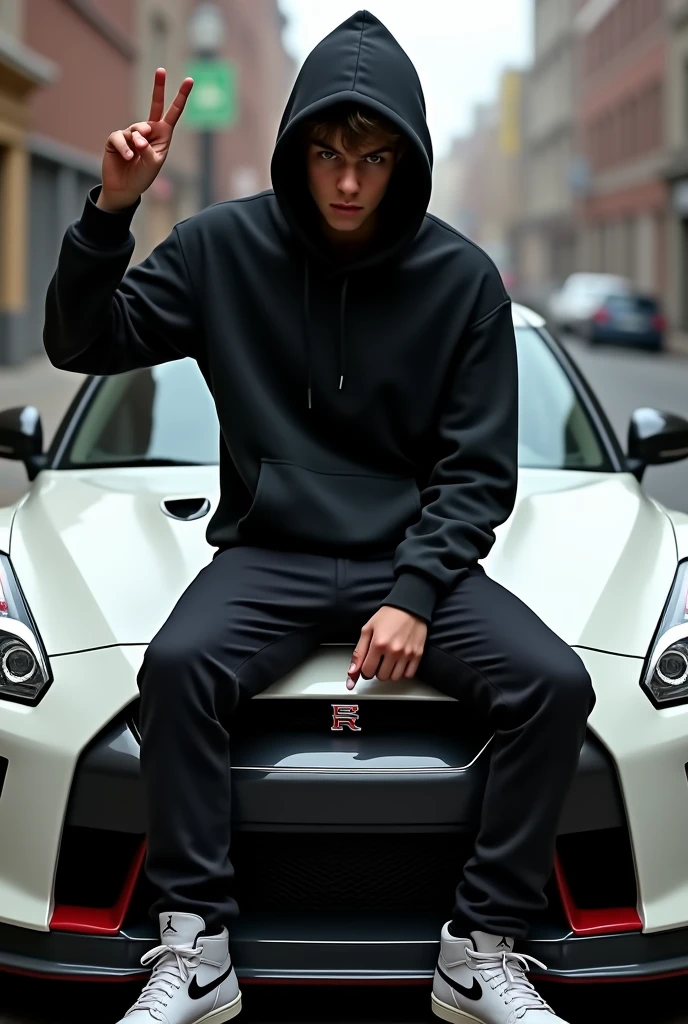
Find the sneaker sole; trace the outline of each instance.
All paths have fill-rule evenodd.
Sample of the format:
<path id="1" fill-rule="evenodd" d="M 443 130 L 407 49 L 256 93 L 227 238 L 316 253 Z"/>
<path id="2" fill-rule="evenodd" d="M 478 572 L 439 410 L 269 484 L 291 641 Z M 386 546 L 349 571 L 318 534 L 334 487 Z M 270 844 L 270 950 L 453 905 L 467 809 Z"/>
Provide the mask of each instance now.
<path id="1" fill-rule="evenodd" d="M 194 1022 L 194 1024 L 222 1024 L 238 1015 L 242 1008 L 242 995 L 240 991 L 233 1001 L 221 1007 L 217 1008 Z"/>
<path id="2" fill-rule="evenodd" d="M 431 1006 L 433 1013 L 442 1019 L 453 1024 L 466 1024 L 466 1022 L 472 1022 L 472 1024 L 485 1024 L 484 1020 L 450 1006 L 437 998 L 433 992 L 431 995 Z"/>

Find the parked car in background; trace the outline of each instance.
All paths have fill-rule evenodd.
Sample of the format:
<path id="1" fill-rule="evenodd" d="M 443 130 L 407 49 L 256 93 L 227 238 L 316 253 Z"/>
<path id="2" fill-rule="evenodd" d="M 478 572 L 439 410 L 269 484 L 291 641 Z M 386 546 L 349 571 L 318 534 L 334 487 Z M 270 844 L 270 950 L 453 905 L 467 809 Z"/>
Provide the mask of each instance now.
<path id="1" fill-rule="evenodd" d="M 663 347 L 666 331 L 666 320 L 657 300 L 653 297 L 633 293 L 628 295 L 609 295 L 595 312 L 589 322 L 582 330 L 582 334 L 590 344 L 618 344 L 660 351 Z"/>
<path id="2" fill-rule="evenodd" d="M 567 278 L 561 288 L 550 297 L 549 306 L 549 318 L 553 326 L 563 330 L 585 332 L 595 313 L 609 297 L 629 295 L 633 292 L 632 282 L 625 277 L 604 273 L 593 273 L 575 272 Z"/>
<path id="3" fill-rule="evenodd" d="M 659 351 L 663 348 L 666 331 L 666 319 L 656 298 L 638 292 L 629 279 L 617 275 L 597 273 L 575 273 L 569 276 L 560 290 L 551 296 L 549 305 L 551 321 L 561 330 L 570 330 L 585 338 L 591 344 L 620 344 Z"/>

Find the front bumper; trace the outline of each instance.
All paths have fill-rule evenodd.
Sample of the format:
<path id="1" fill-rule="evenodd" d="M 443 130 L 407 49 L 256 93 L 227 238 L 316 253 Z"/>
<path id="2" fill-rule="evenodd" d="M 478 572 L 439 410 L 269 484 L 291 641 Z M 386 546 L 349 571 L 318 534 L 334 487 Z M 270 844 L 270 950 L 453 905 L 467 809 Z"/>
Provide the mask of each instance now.
<path id="1" fill-rule="evenodd" d="M 237 975 L 243 984 L 280 983 L 366 984 L 374 983 L 431 985 L 438 954 L 442 921 L 418 914 L 380 919 L 359 914 L 300 915 L 281 918 L 238 920 L 231 931 L 230 944 Z M 582 938 L 564 931 L 544 933 L 518 945 L 516 950 L 533 956 L 549 967 L 541 976 L 546 981 L 569 983 L 622 982 L 632 980 L 648 980 L 688 973 L 688 928 L 651 935 L 636 933 Z M 58 980 L 129 981 L 145 977 L 139 962 L 141 956 L 159 941 L 151 929 L 127 930 L 112 938 L 54 932 L 46 933 L 0 925 L 0 969 Z"/>
<path id="2" fill-rule="evenodd" d="M 431 748 L 417 735 L 411 757 L 401 741 L 396 746 L 420 772 L 405 771 L 402 754 L 393 775 L 375 774 L 375 756 L 389 767 L 392 750 L 383 737 L 368 737 L 365 759 L 360 756 L 363 735 L 336 736 L 337 770 L 304 772 L 307 757 L 336 749 L 306 733 L 292 733 L 290 751 L 277 751 L 254 734 L 246 744 L 234 778 L 237 836 L 232 858 L 237 867 L 260 863 L 261 879 L 270 873 L 270 860 L 254 856 L 259 838 L 293 868 L 294 885 L 286 886 L 284 873 L 271 879 L 267 902 L 260 903 L 258 885 L 237 895 L 242 912 L 230 930 L 238 975 L 247 980 L 378 980 L 425 983 L 434 969 L 441 926 L 447 917 L 462 865 L 462 846 L 475 823 L 486 762 L 483 737 L 439 736 Z M 139 957 L 157 938 L 145 914 L 145 879 L 135 871 L 120 922 L 110 914 L 108 927 L 83 928 L 69 906 L 55 905 L 55 879 L 59 852 L 79 830 L 121 840 L 135 858 L 143 837 L 136 739 L 126 722 L 126 711 L 137 698 L 136 675 L 145 647 L 132 645 L 52 658 L 55 682 L 39 707 L 0 706 L 0 755 L 9 761 L 0 804 L 0 967 L 43 974 L 110 979 L 140 975 Z M 521 947 L 549 966 L 549 978 L 585 980 L 650 976 L 683 971 L 688 923 L 688 873 L 685 868 L 688 826 L 675 809 L 688 799 L 686 709 L 655 710 L 637 685 L 642 661 L 579 649 L 595 683 L 598 698 L 578 777 L 562 815 L 561 838 L 622 832 L 628 819 L 635 866 L 632 905 L 618 934 L 599 935 L 580 919 L 577 935 L 553 890 L 550 895 L 553 914 L 533 925 L 530 940 Z M 370 864 L 381 864 L 385 871 L 376 877 L 364 870 L 364 847 Z M 321 843 L 306 873 L 302 851 Z M 343 683 L 332 699 L 352 700 Z M 349 647 L 340 650 L 344 680 Z M 292 769 L 283 772 L 285 754 L 295 758 Z M 604 746 L 614 751 L 617 765 L 611 765 Z M 357 702 L 365 702 L 365 687 L 358 687 Z"/>

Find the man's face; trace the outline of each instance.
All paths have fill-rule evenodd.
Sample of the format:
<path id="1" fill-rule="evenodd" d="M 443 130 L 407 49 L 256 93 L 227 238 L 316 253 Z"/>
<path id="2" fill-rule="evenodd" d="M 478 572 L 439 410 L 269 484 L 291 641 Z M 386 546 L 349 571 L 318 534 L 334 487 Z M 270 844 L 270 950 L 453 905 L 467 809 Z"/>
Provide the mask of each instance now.
<path id="1" fill-rule="evenodd" d="M 346 150 L 343 144 L 341 129 L 337 129 L 336 136 L 328 143 L 315 137 L 307 143 L 307 165 L 309 190 L 325 222 L 328 235 L 334 239 L 341 233 L 340 237 L 350 239 L 367 237 L 374 224 L 375 218 L 371 219 L 386 192 L 397 158 L 397 148 L 387 135 L 382 133 L 370 137 L 355 150 Z"/>

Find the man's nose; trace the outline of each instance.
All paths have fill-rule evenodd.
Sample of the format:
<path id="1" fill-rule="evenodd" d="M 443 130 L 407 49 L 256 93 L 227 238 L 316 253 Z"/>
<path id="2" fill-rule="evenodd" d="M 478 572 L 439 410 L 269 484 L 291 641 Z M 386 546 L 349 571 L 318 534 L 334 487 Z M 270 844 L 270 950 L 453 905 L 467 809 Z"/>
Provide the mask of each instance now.
<path id="1" fill-rule="evenodd" d="M 359 186 L 356 174 L 353 169 L 349 168 L 342 173 L 338 185 L 340 191 L 348 195 L 357 193 L 359 190 Z"/>

